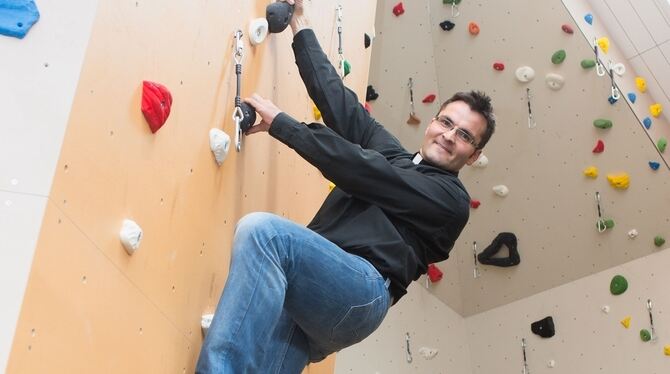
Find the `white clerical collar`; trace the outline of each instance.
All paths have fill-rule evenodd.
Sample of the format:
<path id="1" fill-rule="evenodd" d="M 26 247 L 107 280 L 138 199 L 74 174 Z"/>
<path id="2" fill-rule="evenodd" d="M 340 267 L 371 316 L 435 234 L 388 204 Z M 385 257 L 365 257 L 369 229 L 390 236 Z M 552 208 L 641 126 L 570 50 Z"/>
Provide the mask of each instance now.
<path id="1" fill-rule="evenodd" d="M 414 157 L 412 161 L 415 165 L 418 165 L 423 159 L 420 153 L 417 153 Z"/>

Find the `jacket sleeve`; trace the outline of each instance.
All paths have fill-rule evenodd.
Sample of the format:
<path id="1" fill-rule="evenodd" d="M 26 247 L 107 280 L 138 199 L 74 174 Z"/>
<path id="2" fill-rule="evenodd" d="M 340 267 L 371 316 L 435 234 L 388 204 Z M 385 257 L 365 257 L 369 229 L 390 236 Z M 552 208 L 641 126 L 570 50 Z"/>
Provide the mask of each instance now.
<path id="1" fill-rule="evenodd" d="M 321 112 L 325 124 L 347 140 L 368 149 L 366 133 L 370 130 L 371 118 L 368 113 L 359 102 L 355 93 L 344 85 L 339 75 L 328 59 L 327 55 L 323 51 L 312 29 L 302 29 L 294 38 L 292 45 L 300 75 L 305 85 L 310 97 Z"/>
<path id="2" fill-rule="evenodd" d="M 461 224 L 463 219 L 467 220 L 469 197 L 456 181 L 452 181 L 443 175 L 428 175 L 413 169 L 407 169 L 395 166 L 381 153 L 373 149 L 366 149 L 345 139 L 331 129 L 320 124 L 306 125 L 298 122 L 285 113 L 280 113 L 274 120 L 269 131 L 271 135 L 294 150 L 308 162 L 318 169 L 341 189 L 355 197 L 381 208 L 388 214 L 414 227 L 431 228 L 439 229 L 449 224 Z"/>

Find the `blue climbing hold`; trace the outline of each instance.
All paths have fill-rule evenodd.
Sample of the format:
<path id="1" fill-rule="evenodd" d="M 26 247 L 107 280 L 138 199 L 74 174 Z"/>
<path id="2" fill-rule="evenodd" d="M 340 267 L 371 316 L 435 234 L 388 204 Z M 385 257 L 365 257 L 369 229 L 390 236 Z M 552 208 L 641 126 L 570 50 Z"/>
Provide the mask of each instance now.
<path id="1" fill-rule="evenodd" d="M 21 39 L 25 36 L 31 27 L 39 20 L 40 14 L 33 0 L 0 0 L 0 34 Z"/>
<path id="2" fill-rule="evenodd" d="M 608 99 L 609 103 L 613 105 L 619 100 L 614 98 L 615 97 L 610 96 Z"/>
<path id="3" fill-rule="evenodd" d="M 658 170 L 660 166 L 660 163 L 653 161 L 649 161 L 649 165 L 652 170 Z"/>
<path id="4" fill-rule="evenodd" d="M 650 129 L 650 128 L 652 124 L 652 120 L 648 117 L 647 117 L 643 119 L 643 125 L 644 125 L 646 129 Z"/>
<path id="5" fill-rule="evenodd" d="M 585 21 L 590 25 L 594 24 L 593 23 L 593 15 L 591 13 L 587 13 L 584 17 Z"/>
<path id="6" fill-rule="evenodd" d="M 634 104 L 636 101 L 636 94 L 632 92 L 631 92 L 627 94 L 628 97 L 630 102 Z"/>

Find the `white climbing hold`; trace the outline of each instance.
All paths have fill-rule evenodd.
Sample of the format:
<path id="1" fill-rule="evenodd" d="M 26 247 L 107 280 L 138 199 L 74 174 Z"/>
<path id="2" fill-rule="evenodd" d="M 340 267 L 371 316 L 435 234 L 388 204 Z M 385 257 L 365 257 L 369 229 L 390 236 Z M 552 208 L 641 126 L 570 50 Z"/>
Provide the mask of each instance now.
<path id="1" fill-rule="evenodd" d="M 210 147 L 215 157 L 216 161 L 219 166 L 223 163 L 228 153 L 231 139 L 229 135 L 228 135 L 220 129 L 212 128 L 209 133 L 210 137 Z"/>
<path id="2" fill-rule="evenodd" d="M 556 364 L 555 359 L 554 361 L 553 359 L 548 361 L 547 366 L 550 368 L 554 368 Z"/>
<path id="3" fill-rule="evenodd" d="M 613 65 L 612 66 L 612 71 L 619 76 L 623 76 L 624 75 L 626 71 L 626 67 L 625 66 L 623 63 L 617 63 Z"/>
<path id="4" fill-rule="evenodd" d="M 428 360 L 432 359 L 437 355 L 438 351 L 439 350 L 435 348 L 421 347 L 419 350 L 420 355 L 426 359 Z"/>
<path id="5" fill-rule="evenodd" d="M 120 234 L 120 239 L 123 246 L 130 256 L 139 248 L 143 233 L 139 225 L 135 222 L 126 218 L 123 222 L 122 228 Z"/>
<path id="6" fill-rule="evenodd" d="M 522 66 L 517 69 L 515 73 L 516 77 L 519 81 L 524 83 L 529 82 L 533 80 L 535 76 L 535 72 L 534 69 L 528 66 Z"/>
<path id="7" fill-rule="evenodd" d="M 509 188 L 507 186 L 503 185 L 497 185 L 493 187 L 493 192 L 497 195 L 501 197 L 503 197 L 507 196 L 509 192 Z"/>
<path id="8" fill-rule="evenodd" d="M 489 161 L 487 157 L 482 152 L 479 157 L 472 165 L 473 167 L 480 168 L 484 168 L 488 165 Z"/>
<path id="9" fill-rule="evenodd" d="M 628 232 L 628 237 L 631 239 L 635 239 L 639 234 L 637 230 L 635 229 L 633 229 Z"/>
<path id="10" fill-rule="evenodd" d="M 604 305 L 601 307 L 601 311 L 606 314 L 609 314 L 610 310 L 610 306 L 606 305 Z"/>
<path id="11" fill-rule="evenodd" d="M 250 22 L 249 27 L 248 33 L 250 41 L 252 45 L 257 45 L 263 42 L 268 35 L 269 27 L 268 22 L 266 18 L 256 18 Z"/>
<path id="12" fill-rule="evenodd" d="M 201 318 L 201 327 L 203 335 L 206 335 L 208 330 L 211 325 L 213 318 L 214 314 L 203 314 Z"/>
<path id="13" fill-rule="evenodd" d="M 552 73 L 548 73 L 545 78 L 545 81 L 549 88 L 553 89 L 554 90 L 560 90 L 564 85 L 565 80 L 564 77 L 558 74 Z"/>

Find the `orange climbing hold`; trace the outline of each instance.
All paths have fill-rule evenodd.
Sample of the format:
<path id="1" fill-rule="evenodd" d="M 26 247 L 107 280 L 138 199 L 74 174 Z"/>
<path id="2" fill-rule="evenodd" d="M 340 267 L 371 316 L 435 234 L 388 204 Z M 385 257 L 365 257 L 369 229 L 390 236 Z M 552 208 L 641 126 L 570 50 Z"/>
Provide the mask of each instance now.
<path id="1" fill-rule="evenodd" d="M 479 34 L 480 32 L 480 28 L 478 24 L 474 22 L 470 22 L 468 25 L 468 30 L 471 35 L 475 36 Z"/>

